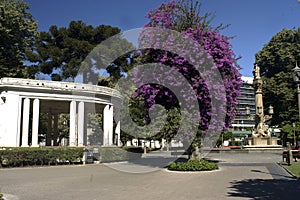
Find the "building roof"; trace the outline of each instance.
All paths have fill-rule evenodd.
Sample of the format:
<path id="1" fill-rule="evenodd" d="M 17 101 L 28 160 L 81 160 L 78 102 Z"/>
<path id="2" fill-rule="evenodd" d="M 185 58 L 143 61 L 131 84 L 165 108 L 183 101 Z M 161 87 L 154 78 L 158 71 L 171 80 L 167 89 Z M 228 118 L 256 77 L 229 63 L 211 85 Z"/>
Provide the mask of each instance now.
<path id="1" fill-rule="evenodd" d="M 241 78 L 244 83 L 253 84 L 253 77 L 248 77 L 242 76 Z"/>
<path id="2" fill-rule="evenodd" d="M 124 98 L 123 97 L 120 93 L 120 92 L 115 89 L 109 88 L 107 87 L 94 85 L 78 83 L 70 82 L 64 82 L 44 80 L 23 79 L 19 78 L 11 78 L 5 77 L 0 79 L 0 91 L 4 89 L 4 88 L 8 88 L 18 90 L 40 91 L 43 91 L 51 93 L 55 93 L 66 92 L 70 93 L 86 95 L 90 94 L 97 95 L 102 95 L 114 97 L 120 99 Z"/>

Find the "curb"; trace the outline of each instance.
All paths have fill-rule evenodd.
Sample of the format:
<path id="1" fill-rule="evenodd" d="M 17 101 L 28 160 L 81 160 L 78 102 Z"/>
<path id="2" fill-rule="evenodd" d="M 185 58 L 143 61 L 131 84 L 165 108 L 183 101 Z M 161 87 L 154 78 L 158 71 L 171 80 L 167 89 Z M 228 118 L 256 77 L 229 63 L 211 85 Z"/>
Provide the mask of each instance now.
<path id="1" fill-rule="evenodd" d="M 292 173 L 286 168 L 279 163 L 275 163 L 279 166 L 291 176 L 291 178 L 293 178 L 299 180 L 300 180 L 300 178 L 299 178 Z"/>

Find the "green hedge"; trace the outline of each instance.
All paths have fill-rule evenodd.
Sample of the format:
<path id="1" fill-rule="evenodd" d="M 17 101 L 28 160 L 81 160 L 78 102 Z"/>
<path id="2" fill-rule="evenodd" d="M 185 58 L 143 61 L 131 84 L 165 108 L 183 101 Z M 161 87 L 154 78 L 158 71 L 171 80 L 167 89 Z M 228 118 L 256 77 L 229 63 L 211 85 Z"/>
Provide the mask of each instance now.
<path id="1" fill-rule="evenodd" d="M 16 147 L 12 148 L 0 149 L 0 167 L 17 167 L 21 166 L 44 165 L 52 165 L 78 163 L 82 163 L 83 159 L 84 149 L 83 147 L 41 147 L 43 148 L 35 147 L 30 147 L 26 148 L 22 147 Z M 110 162 L 130 160 L 140 158 L 143 152 L 143 149 L 139 147 L 126 147 L 122 148 L 116 147 L 99 147 L 100 161 L 103 162 Z M 95 157 L 93 160 L 97 160 Z"/>
<path id="2" fill-rule="evenodd" d="M 83 155 L 84 151 L 84 148 L 60 147 L 56 147 L 32 148 L 34 147 L 26 148 L 9 148 L 0 150 L 0 162 L 1 166 L 10 166 L 14 167 L 19 166 L 41 165 L 60 164 L 82 162 Z"/>
<path id="3" fill-rule="evenodd" d="M 139 158 L 143 152 L 143 149 L 139 147 L 125 147 L 121 148 L 117 147 L 100 147 L 99 150 L 100 155 L 101 159 L 101 162 L 110 162 L 123 161 L 135 159 Z"/>
<path id="4" fill-rule="evenodd" d="M 207 161 L 203 159 L 199 160 L 189 160 L 186 162 L 172 162 L 168 165 L 168 169 L 174 171 L 209 171 L 218 169 L 218 165 L 215 163 Z"/>

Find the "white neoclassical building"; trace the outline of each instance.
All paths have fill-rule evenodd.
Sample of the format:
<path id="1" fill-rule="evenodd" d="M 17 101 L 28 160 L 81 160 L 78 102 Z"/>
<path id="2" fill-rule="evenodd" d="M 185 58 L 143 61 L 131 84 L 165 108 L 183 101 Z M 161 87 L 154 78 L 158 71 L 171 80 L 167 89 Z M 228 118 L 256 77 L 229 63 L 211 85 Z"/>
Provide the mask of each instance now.
<path id="1" fill-rule="evenodd" d="M 121 94 L 116 90 L 106 87 L 76 83 L 12 78 L 2 78 L 0 81 L 0 147 L 56 146 L 60 145 L 71 146 L 101 145 L 106 146 L 120 145 L 120 133 L 119 108 L 122 98 Z M 91 116 L 94 117 L 93 124 Z"/>

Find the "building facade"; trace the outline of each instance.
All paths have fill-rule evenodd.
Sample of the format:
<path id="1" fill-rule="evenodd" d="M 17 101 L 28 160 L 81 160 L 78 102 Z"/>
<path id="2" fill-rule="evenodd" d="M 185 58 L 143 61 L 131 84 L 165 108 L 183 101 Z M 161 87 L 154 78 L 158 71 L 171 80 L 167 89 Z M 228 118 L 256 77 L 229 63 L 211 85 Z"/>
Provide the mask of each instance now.
<path id="1" fill-rule="evenodd" d="M 0 147 L 57 146 L 76 146 L 99 145 L 105 146 L 120 145 L 120 132 L 119 107 L 122 97 L 118 91 L 110 88 L 86 84 L 40 80 L 35 80 L 11 78 L 2 78 L 0 81 Z M 92 119 L 97 119 L 92 123 Z"/>
<path id="2" fill-rule="evenodd" d="M 240 141 L 243 143 L 247 137 L 251 137 L 252 133 L 252 129 L 254 128 L 255 124 L 255 120 L 248 117 L 250 116 L 246 114 L 246 107 L 250 107 L 250 115 L 254 115 L 255 113 L 255 94 L 253 86 L 253 77 L 242 77 L 243 84 L 240 88 L 240 92 L 241 94 L 238 98 L 238 103 L 236 109 L 237 113 L 235 118 L 232 124 L 232 128 L 228 130 L 234 133 L 235 141 Z"/>

